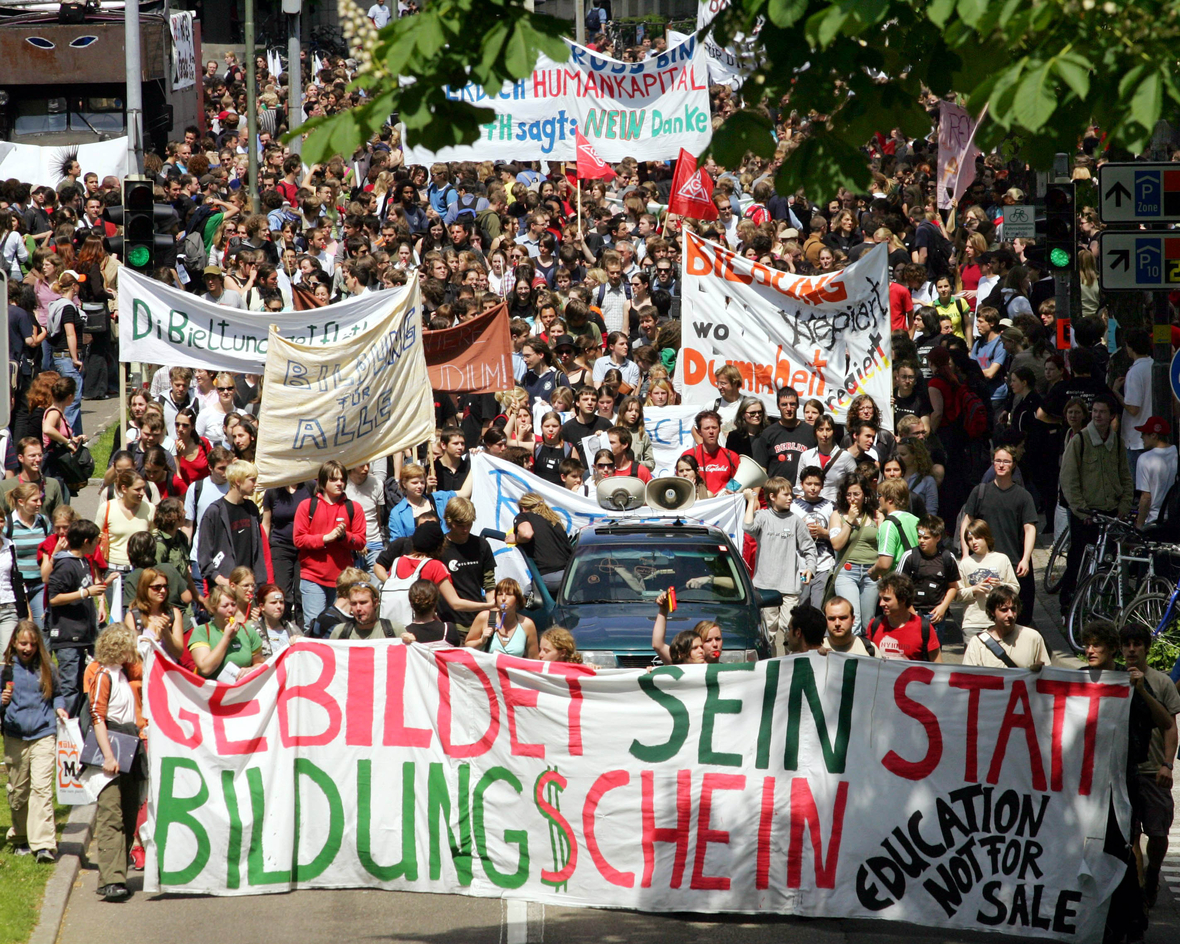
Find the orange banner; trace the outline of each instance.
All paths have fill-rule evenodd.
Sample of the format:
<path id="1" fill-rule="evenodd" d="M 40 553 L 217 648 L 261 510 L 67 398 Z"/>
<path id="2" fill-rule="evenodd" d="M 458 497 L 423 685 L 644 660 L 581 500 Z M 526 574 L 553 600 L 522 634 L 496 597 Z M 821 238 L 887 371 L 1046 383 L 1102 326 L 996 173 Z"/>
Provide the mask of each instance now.
<path id="1" fill-rule="evenodd" d="M 477 393 L 492 393 L 511 388 L 514 384 L 511 336 L 506 302 L 452 328 L 423 332 L 424 349 L 432 388 L 437 391 Z"/>

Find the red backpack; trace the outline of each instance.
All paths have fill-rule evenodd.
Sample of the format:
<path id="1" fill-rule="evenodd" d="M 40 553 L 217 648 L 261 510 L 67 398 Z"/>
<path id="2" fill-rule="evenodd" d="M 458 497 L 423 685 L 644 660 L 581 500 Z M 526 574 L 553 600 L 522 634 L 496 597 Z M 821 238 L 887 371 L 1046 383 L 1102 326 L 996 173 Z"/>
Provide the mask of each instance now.
<path id="1" fill-rule="evenodd" d="M 960 384 L 957 388 L 955 394 L 959 420 L 963 430 L 968 439 L 974 440 L 987 438 L 990 426 L 990 420 L 988 407 L 979 396 L 972 391 L 966 384 Z"/>

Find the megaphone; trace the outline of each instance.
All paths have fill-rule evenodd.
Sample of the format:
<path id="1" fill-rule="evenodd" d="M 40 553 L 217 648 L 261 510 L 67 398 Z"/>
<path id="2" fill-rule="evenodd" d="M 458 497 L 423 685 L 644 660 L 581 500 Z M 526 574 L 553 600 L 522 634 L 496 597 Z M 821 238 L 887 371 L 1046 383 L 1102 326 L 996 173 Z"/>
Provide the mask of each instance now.
<path id="1" fill-rule="evenodd" d="M 596 487 L 596 495 L 599 505 L 605 509 L 617 511 L 629 511 L 641 507 L 645 500 L 644 486 L 639 478 L 632 476 L 619 476 L 604 478 Z"/>
<path id="2" fill-rule="evenodd" d="M 652 479 L 646 486 L 646 503 L 652 508 L 660 511 L 681 512 L 691 507 L 696 502 L 696 486 L 687 479 L 673 476 Z"/>
<path id="3" fill-rule="evenodd" d="M 733 480 L 739 485 L 739 490 L 747 488 L 758 488 L 766 482 L 768 477 L 766 470 L 749 456 L 743 455 L 733 476 Z"/>

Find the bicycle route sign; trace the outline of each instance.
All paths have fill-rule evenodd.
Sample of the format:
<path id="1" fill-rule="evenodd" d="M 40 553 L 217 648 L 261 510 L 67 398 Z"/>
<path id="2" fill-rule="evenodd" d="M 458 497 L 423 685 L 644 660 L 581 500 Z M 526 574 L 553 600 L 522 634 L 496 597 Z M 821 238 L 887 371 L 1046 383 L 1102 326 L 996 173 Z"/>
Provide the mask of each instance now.
<path id="1" fill-rule="evenodd" d="M 1180 163 L 1164 163 L 1130 162 L 1126 163 L 1109 163 L 1099 167 L 1099 216 L 1104 223 L 1159 223 L 1180 222 Z"/>
<path id="2" fill-rule="evenodd" d="M 1030 205 L 1015 205 L 1003 207 L 1003 218 L 1002 231 L 1004 240 L 1009 241 L 1013 239 L 1036 239 L 1035 209 Z"/>
<path id="3" fill-rule="evenodd" d="M 1101 287 L 1106 291 L 1133 290 L 1160 291 L 1180 288 L 1180 231 L 1174 233 L 1117 232 L 1107 230 L 1100 235 L 1099 274 Z"/>

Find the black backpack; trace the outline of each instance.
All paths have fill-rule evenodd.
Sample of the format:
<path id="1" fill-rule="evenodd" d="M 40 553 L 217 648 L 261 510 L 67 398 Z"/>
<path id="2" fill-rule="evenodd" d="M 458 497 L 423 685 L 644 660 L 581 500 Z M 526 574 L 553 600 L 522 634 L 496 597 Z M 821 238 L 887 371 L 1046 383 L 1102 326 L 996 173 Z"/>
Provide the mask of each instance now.
<path id="1" fill-rule="evenodd" d="M 1156 520 L 1147 532 L 1151 540 L 1170 542 L 1180 541 L 1180 479 L 1172 483 L 1165 494 Z"/>
<path id="2" fill-rule="evenodd" d="M 950 276 L 951 266 L 952 249 L 950 241 L 945 237 L 940 229 L 932 223 L 926 222 L 920 226 L 929 226 L 932 231 L 932 238 L 927 250 L 926 266 L 932 276 L 936 279 L 942 276 Z"/>
<path id="3" fill-rule="evenodd" d="M 467 221 L 474 225 L 476 218 L 476 210 L 479 198 L 477 194 L 459 194 L 456 203 L 456 221 Z"/>

